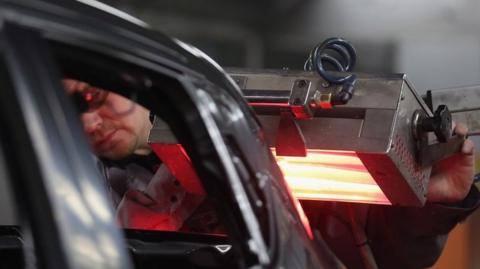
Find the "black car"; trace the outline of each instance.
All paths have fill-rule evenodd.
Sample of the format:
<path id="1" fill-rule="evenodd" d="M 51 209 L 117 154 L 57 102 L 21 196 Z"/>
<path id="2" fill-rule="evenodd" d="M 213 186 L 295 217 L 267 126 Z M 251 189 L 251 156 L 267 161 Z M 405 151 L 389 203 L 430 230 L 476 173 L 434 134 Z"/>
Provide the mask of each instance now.
<path id="1" fill-rule="evenodd" d="M 264 139 L 260 125 L 234 82 L 215 63 L 194 47 L 151 30 L 142 22 L 93 0 L 59 1 L 2 0 L 0 4 L 1 28 L 0 49 L 2 53 L 0 103 L 0 178 L 2 197 L 0 240 L 0 268 L 15 268 L 158 268 L 162 266 L 182 268 L 334 268 L 338 265 L 322 243 L 312 234 L 307 222 L 303 221 L 278 167 Z M 150 110 L 167 123 L 190 157 L 193 165 L 226 230 L 225 235 L 139 230 L 120 230 L 115 223 L 112 209 L 104 190 L 103 181 L 84 135 L 75 106 L 62 87 L 61 80 L 66 77 L 81 80 L 133 99 Z"/>

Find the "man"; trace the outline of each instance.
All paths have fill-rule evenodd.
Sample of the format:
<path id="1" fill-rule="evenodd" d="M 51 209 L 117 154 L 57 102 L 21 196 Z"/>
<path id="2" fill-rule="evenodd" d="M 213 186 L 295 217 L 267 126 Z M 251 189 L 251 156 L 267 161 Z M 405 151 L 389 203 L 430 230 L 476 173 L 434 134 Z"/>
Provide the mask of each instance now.
<path id="1" fill-rule="evenodd" d="M 159 162 L 152 153 L 147 141 L 149 131 L 152 126 L 148 110 L 119 95 L 94 88 L 83 82 L 72 80 L 64 80 L 64 86 L 71 93 L 79 93 L 89 104 L 87 111 L 81 115 L 86 135 L 95 154 L 102 159 L 108 168 L 107 175 L 119 221 L 124 227 L 137 228 L 175 230 L 185 229 L 192 230 L 200 223 L 206 231 L 218 231 L 218 219 L 205 224 L 204 219 L 212 219 L 210 207 L 204 203 L 204 197 L 192 196 L 185 192 L 174 178 L 162 167 L 157 170 L 153 168 Z M 361 227 L 365 229 L 370 242 L 353 242 L 351 232 L 342 230 L 342 225 L 330 220 L 332 210 L 338 210 L 338 215 L 342 215 L 343 205 L 329 203 L 319 206 L 306 204 L 306 211 L 323 210 L 326 214 L 313 214 L 321 218 L 311 220 L 313 227 L 321 230 L 327 243 L 346 264 L 357 267 L 360 262 L 358 256 L 350 255 L 357 245 L 370 244 L 381 268 L 418 268 L 433 263 L 441 252 L 447 234 L 456 224 L 470 214 L 479 204 L 478 191 L 472 187 L 474 172 L 474 145 L 468 138 L 463 145 L 461 152 L 434 165 L 428 189 L 427 197 L 428 203 L 424 208 L 357 206 Z M 462 125 L 456 125 L 455 132 L 459 135 L 467 135 L 467 128 Z M 193 212 L 199 212 L 202 217 L 192 219 Z M 351 240 L 343 240 L 344 236 Z"/>
<path id="2" fill-rule="evenodd" d="M 220 223 L 205 196 L 186 192 L 169 172 L 165 166 L 158 166 L 161 162 L 152 151 L 147 141 L 153 120 L 148 110 L 128 99 L 117 94 L 93 87 L 84 82 L 70 79 L 64 79 L 63 83 L 67 92 L 77 97 L 77 107 L 85 106 L 81 118 L 85 133 L 92 150 L 103 163 L 102 169 L 107 180 L 107 184 L 116 213 L 117 220 L 122 227 L 136 229 L 154 229 L 168 231 L 185 231 L 211 233 L 223 233 Z"/>
<path id="3" fill-rule="evenodd" d="M 70 79 L 64 79 L 63 84 L 69 94 L 80 93 L 89 107 L 87 107 L 85 113 L 81 113 L 81 119 L 90 145 L 94 153 L 99 157 L 111 160 L 120 160 L 133 154 L 142 155 L 148 155 L 151 151 L 147 141 L 152 124 L 149 120 L 149 112 L 148 110 L 117 94 L 108 92 L 91 86 L 84 82 Z"/>

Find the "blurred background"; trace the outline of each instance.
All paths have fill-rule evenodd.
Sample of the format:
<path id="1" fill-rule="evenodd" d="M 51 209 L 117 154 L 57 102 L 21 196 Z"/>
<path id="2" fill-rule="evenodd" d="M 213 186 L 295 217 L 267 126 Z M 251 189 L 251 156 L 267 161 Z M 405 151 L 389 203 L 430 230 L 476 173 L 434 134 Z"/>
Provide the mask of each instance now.
<path id="1" fill-rule="evenodd" d="M 177 0 L 149 1 L 145 0 L 101 0 L 103 2 L 126 12 L 148 23 L 152 28 L 192 44 L 204 51 L 224 67 L 279 68 L 301 69 L 310 49 L 326 38 L 336 36 L 345 38 L 353 43 L 358 54 L 356 71 L 374 73 L 406 73 L 418 92 L 423 94 L 426 90 L 480 84 L 480 1 L 472 0 L 361 0 L 211 0 L 205 1 Z M 451 235 L 444 254 L 433 269 L 456 268 L 480 268 L 480 255 L 474 255 L 480 251 L 480 233 L 475 231 L 480 224 L 480 211 L 459 225 Z M 480 145 L 480 139 L 474 138 L 478 149 Z"/>

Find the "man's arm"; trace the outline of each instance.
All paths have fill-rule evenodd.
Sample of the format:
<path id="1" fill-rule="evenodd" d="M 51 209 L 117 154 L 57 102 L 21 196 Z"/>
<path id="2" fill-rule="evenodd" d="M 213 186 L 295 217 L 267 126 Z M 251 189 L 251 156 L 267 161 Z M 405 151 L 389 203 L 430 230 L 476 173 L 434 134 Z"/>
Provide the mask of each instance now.
<path id="1" fill-rule="evenodd" d="M 378 264 L 379 268 L 424 268 L 433 265 L 440 255 L 442 251 L 449 232 L 454 228 L 457 223 L 463 220 L 478 207 L 480 198 L 478 190 L 474 186 L 461 205 L 452 206 L 433 203 L 429 203 L 423 208 L 394 207 L 382 206 L 372 206 L 369 211 L 366 230 L 372 250 Z"/>
<path id="2" fill-rule="evenodd" d="M 471 140 L 466 139 L 461 152 L 437 163 L 433 167 L 428 189 L 426 206 L 422 208 L 376 206 L 370 207 L 366 225 L 366 230 L 372 250 L 377 261 L 379 268 L 423 268 L 433 265 L 440 255 L 449 233 L 457 223 L 463 220 L 479 206 L 480 196 L 476 187 L 472 186 L 474 174 L 474 146 Z M 466 135 L 468 130 L 465 126 L 458 124 L 455 129 L 456 135 Z"/>

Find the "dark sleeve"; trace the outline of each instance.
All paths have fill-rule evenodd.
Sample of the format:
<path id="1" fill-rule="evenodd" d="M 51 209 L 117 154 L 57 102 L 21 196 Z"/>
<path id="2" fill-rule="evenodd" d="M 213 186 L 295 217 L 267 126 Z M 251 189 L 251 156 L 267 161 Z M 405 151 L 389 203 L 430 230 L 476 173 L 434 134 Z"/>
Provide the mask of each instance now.
<path id="1" fill-rule="evenodd" d="M 390 206 L 374 206 L 370 207 L 367 220 L 366 229 L 370 244 L 379 268 L 400 268 L 404 269 L 413 268 L 425 268 L 433 265 L 440 255 L 446 241 L 449 232 L 454 228 L 457 223 L 462 221 L 478 207 L 480 202 L 480 198 L 479 191 L 473 186 L 465 199 L 457 205 L 447 205 L 432 203 L 427 203 L 423 208 L 418 208 Z"/>

